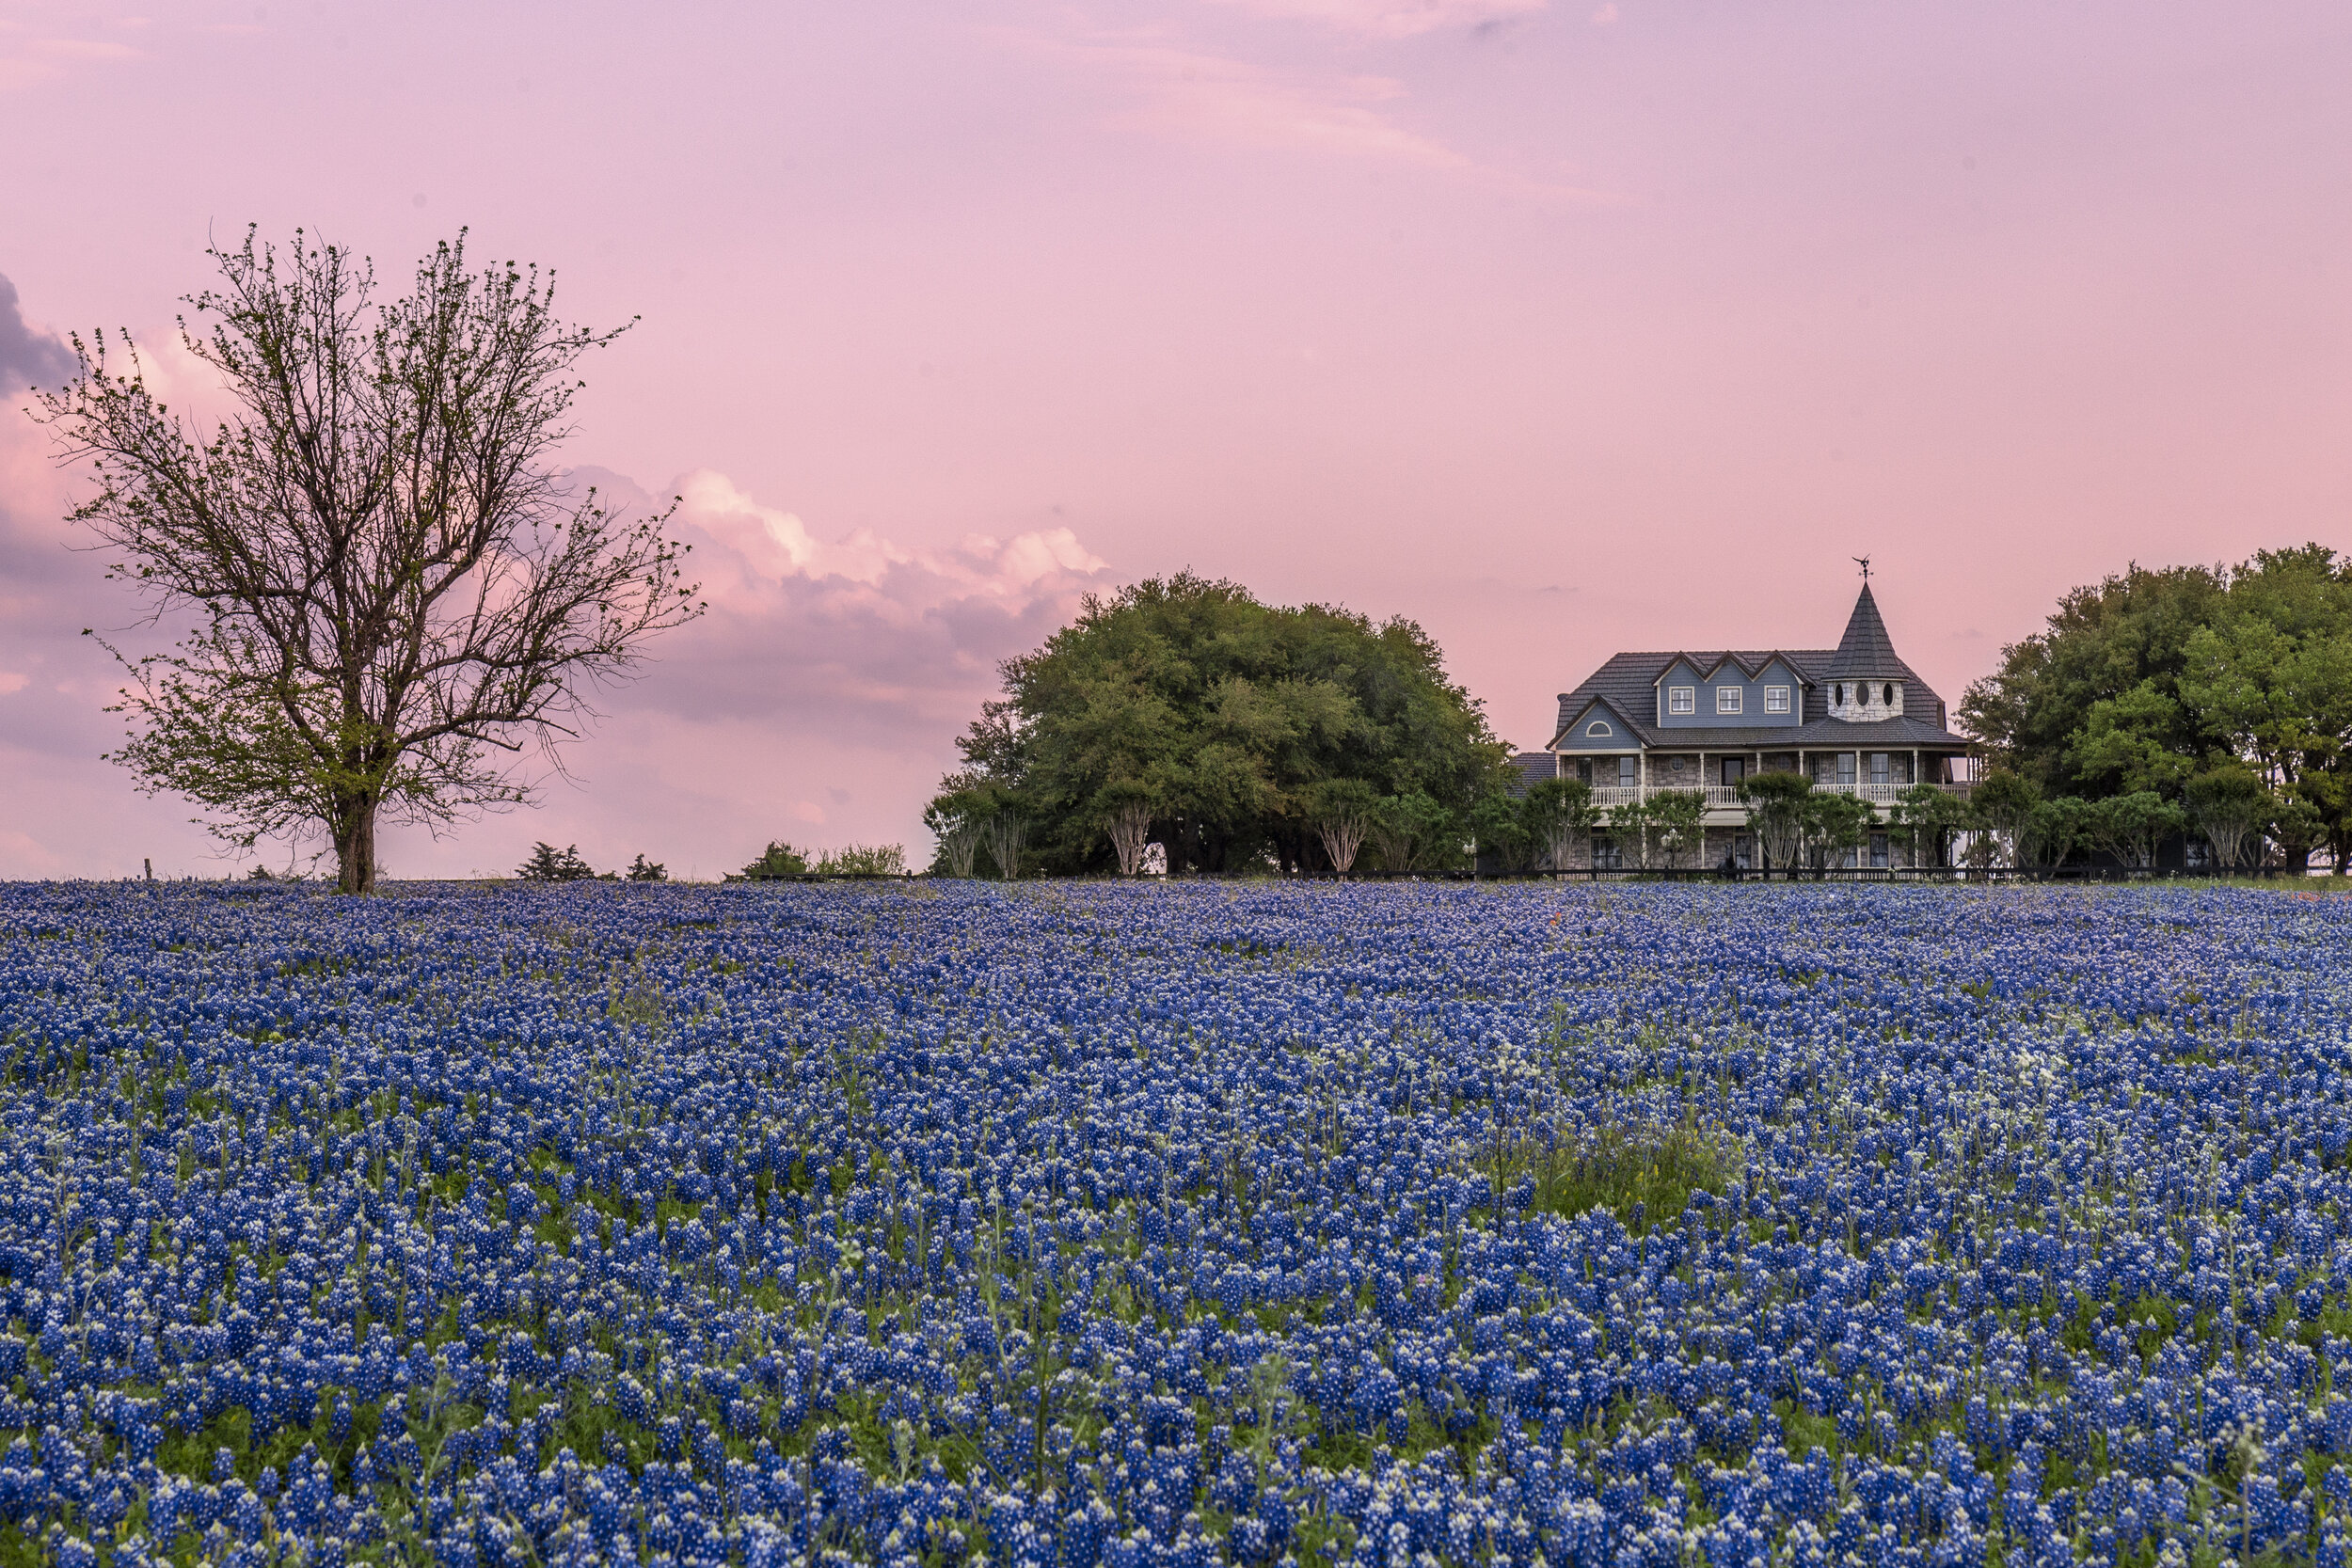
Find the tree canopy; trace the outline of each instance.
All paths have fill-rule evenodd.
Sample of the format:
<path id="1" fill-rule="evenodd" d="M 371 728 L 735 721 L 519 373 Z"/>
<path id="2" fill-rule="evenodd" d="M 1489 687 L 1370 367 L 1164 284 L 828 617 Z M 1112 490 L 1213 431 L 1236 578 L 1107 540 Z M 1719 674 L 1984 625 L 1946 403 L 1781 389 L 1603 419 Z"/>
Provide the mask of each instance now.
<path id="1" fill-rule="evenodd" d="M 1286 870 L 1326 869 L 1367 843 L 1376 855 L 1414 854 L 1438 841 L 1458 855 L 1471 806 L 1502 790 L 1508 750 L 1492 736 L 1479 703 L 1447 676 L 1438 646 L 1417 625 L 1401 617 L 1379 623 L 1335 606 L 1266 606 L 1238 584 L 1183 573 L 1087 598 L 1077 618 L 1034 652 L 1004 662 L 1005 696 L 990 703 L 959 743 L 964 768 L 947 777 L 930 815 L 939 828 L 1018 822 L 1023 832 L 1008 841 L 982 828 L 1001 875 L 1016 875 L 1022 863 L 1057 873 L 1109 869 L 1142 844 L 1134 824 L 1147 818 L 1173 871 L 1234 871 L 1270 860 Z"/>
<path id="2" fill-rule="evenodd" d="M 2137 567 L 2066 594 L 2043 631 L 2005 649 L 2000 669 L 1971 687 L 1960 707 L 1963 724 L 1985 743 L 2000 768 L 2042 796 L 2100 801 L 2144 795 L 2150 799 L 2108 814 L 2092 840 L 2129 859 L 2145 852 L 2154 824 L 2214 823 L 2233 845 L 2257 816 L 2291 863 L 2298 863 L 2314 843 L 2327 843 L 2341 871 L 2352 858 L 2352 561 L 2315 544 L 2258 553 L 2235 568 Z"/>

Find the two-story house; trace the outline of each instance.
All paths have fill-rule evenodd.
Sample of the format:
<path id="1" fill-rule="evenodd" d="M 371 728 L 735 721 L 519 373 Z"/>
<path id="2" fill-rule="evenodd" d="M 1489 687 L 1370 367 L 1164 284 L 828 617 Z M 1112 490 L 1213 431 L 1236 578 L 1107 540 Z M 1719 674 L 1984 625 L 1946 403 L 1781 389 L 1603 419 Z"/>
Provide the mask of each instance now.
<path id="1" fill-rule="evenodd" d="M 1560 696 L 1558 730 L 1547 748 L 1552 775 L 1586 780 L 1597 806 L 1615 807 L 1666 790 L 1703 792 L 1707 838 L 1699 864 L 1756 863 L 1738 785 L 1751 772 L 1795 770 L 1810 774 L 1817 788 L 1857 795 L 1879 808 L 1879 821 L 1904 790 L 1923 782 L 1963 792 L 1968 741 L 1947 730 L 1946 703 L 1897 656 L 1867 579 L 1836 648 L 1615 654 L 1576 689 Z M 1854 855 L 1860 865 L 1905 864 L 1900 834 L 1878 830 Z M 1604 822 L 1571 867 L 1630 863 Z M 1522 759 L 1522 776 L 1541 776 L 1542 753 Z"/>

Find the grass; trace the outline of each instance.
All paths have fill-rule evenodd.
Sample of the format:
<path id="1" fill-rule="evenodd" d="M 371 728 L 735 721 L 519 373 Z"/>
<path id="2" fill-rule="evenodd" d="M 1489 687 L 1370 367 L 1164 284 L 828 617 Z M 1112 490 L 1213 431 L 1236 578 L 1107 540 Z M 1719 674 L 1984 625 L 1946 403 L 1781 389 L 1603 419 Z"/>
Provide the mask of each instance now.
<path id="1" fill-rule="evenodd" d="M 1733 1162 L 1724 1139 L 1692 1125 L 1631 1129 L 1613 1124 L 1573 1141 L 1529 1137 L 1505 1148 L 1499 1162 L 1490 1157 L 1485 1163 L 1502 1191 L 1529 1177 L 1534 1181 L 1534 1207 L 1540 1212 L 1572 1217 L 1605 1207 L 1630 1228 L 1645 1221 L 1667 1222 L 1682 1212 L 1694 1190 L 1720 1195 L 1728 1184 Z"/>

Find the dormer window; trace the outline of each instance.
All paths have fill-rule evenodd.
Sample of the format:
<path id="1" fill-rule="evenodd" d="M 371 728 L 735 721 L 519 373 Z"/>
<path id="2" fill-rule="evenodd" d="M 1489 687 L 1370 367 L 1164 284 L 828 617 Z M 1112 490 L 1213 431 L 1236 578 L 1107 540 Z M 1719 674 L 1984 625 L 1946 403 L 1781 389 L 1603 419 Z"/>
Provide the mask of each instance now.
<path id="1" fill-rule="evenodd" d="M 1667 712 L 1673 715 L 1691 715 L 1695 713 L 1695 702 L 1694 688 L 1686 686 L 1668 688 Z"/>
<path id="2" fill-rule="evenodd" d="M 1790 709 L 1790 688 L 1784 686 L 1769 686 L 1764 690 L 1765 711 L 1769 714 L 1787 714 Z"/>
<path id="3" fill-rule="evenodd" d="M 1726 686 L 1716 688 L 1716 712 L 1720 715 L 1738 715 L 1743 712 L 1743 691 L 1741 688 Z"/>

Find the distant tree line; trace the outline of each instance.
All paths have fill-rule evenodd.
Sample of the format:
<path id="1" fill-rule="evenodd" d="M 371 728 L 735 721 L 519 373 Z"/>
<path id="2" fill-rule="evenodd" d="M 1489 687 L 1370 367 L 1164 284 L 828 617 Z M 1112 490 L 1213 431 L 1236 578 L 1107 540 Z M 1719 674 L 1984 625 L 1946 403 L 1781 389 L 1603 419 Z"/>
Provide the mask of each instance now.
<path id="1" fill-rule="evenodd" d="M 771 841 L 760 854 L 739 871 L 725 875 L 728 881 L 774 879 L 806 876 L 902 876 L 908 870 L 901 845 L 850 845 L 820 851 L 805 851 L 780 841 Z M 639 853 L 626 872 L 596 872 L 573 845 L 561 849 L 540 842 L 515 874 L 516 879 L 533 882 L 561 882 L 591 879 L 639 882 L 668 882 L 667 867 Z"/>
<path id="2" fill-rule="evenodd" d="M 771 842 L 760 855 L 726 880 L 759 880 L 808 876 L 903 876 L 908 869 L 901 845 L 850 846 L 820 851 L 804 851 L 784 842 Z"/>
<path id="3" fill-rule="evenodd" d="M 537 882 L 557 882 L 592 879 L 640 882 L 663 882 L 669 879 L 664 864 L 651 862 L 641 851 L 627 871 L 598 873 L 578 853 L 576 845 L 559 849 L 542 841 L 534 844 L 532 853 L 515 874 L 517 879 Z"/>
<path id="4" fill-rule="evenodd" d="M 2219 869 L 2270 863 L 2299 868 L 2323 848 L 2341 876 L 2352 862 L 2352 562 L 2317 544 L 2257 554 L 2236 567 L 2128 568 L 2064 596 L 2042 632 L 2005 648 L 1999 670 L 1970 687 L 1960 707 L 1963 726 L 1983 743 L 1994 768 L 1973 793 L 1972 809 L 2001 855 L 2016 863 L 2057 863 L 2093 847 L 2131 863 L 2148 863 L 2156 844 L 2185 832 L 2210 844 Z"/>

